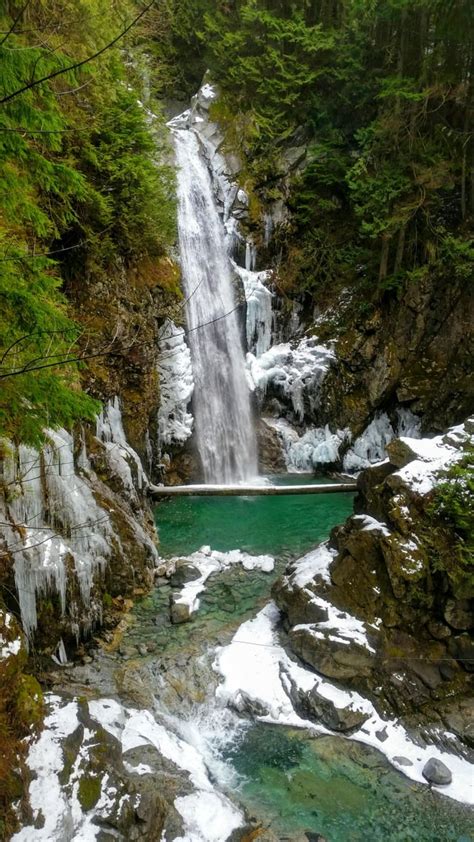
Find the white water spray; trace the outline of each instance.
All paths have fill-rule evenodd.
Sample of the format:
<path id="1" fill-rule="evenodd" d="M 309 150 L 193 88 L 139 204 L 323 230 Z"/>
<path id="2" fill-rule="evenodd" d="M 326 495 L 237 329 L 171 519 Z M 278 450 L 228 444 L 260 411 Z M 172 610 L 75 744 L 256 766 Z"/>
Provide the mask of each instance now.
<path id="1" fill-rule="evenodd" d="M 197 443 L 206 482 L 227 483 L 248 479 L 257 473 L 257 449 L 248 388 L 245 372 L 245 361 L 232 285 L 231 263 L 226 249 L 224 228 L 216 207 L 209 172 L 200 151 L 198 139 L 192 130 L 176 128 L 174 134 L 178 171 L 178 225 L 183 285 L 186 298 L 186 310 L 189 344 L 191 350 L 195 383 L 194 404 Z"/>

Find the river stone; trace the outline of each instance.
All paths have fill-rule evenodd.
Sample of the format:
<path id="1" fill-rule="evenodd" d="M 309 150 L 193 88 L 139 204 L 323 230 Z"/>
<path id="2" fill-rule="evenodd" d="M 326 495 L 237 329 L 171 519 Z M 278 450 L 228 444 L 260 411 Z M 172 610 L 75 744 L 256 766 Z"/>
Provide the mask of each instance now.
<path id="1" fill-rule="evenodd" d="M 170 607 L 170 619 L 173 624 L 181 624 L 190 621 L 192 612 L 188 603 L 175 601 L 179 599 L 179 594 L 173 595 Z"/>
<path id="2" fill-rule="evenodd" d="M 412 761 L 407 758 L 403 756 L 393 756 L 393 761 L 399 765 L 408 767 L 413 765 Z"/>
<path id="3" fill-rule="evenodd" d="M 187 583 L 195 580 L 201 577 L 201 571 L 193 564 L 185 560 L 177 560 L 175 571 L 170 575 L 170 582 L 173 587 L 181 587 Z"/>
<path id="4" fill-rule="evenodd" d="M 449 785 L 452 781 L 452 774 L 450 770 L 443 762 L 436 758 L 430 758 L 425 765 L 422 771 L 422 773 L 426 780 L 436 785 Z"/>

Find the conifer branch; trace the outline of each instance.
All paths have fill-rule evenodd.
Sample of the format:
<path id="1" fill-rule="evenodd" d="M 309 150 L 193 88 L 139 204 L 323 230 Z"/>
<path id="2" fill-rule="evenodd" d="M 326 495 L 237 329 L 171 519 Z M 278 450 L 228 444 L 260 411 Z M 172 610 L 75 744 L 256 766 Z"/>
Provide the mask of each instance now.
<path id="1" fill-rule="evenodd" d="M 57 77 L 63 74 L 80 68 L 99 57 L 116 44 L 120 40 L 135 26 L 154 4 L 156 0 L 152 0 L 132 21 L 128 26 L 124 29 L 111 41 L 95 53 L 88 57 L 38 79 L 32 81 L 15 91 L 0 99 L 0 104 L 5 104 L 23 93 L 47 81 Z"/>
<path id="2" fill-rule="evenodd" d="M 14 30 L 17 24 L 23 15 L 32 0 L 26 0 L 26 2 L 20 10 L 17 15 L 14 19 L 9 29 L 0 43 L 0 48 L 5 43 Z"/>

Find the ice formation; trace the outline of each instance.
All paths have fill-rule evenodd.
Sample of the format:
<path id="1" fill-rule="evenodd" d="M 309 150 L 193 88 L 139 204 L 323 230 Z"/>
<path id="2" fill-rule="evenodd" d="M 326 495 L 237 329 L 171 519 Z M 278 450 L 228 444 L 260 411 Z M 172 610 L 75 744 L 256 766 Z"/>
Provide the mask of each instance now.
<path id="1" fill-rule="evenodd" d="M 193 417 L 189 410 L 189 406 L 194 388 L 191 354 L 185 339 L 183 328 L 178 328 L 173 321 L 167 319 L 161 328 L 159 334 L 159 344 L 160 358 L 158 366 L 160 386 L 160 405 L 158 413 L 158 437 L 161 447 L 176 444 L 182 444 L 191 436 L 193 427 Z"/>
<path id="2" fill-rule="evenodd" d="M 140 458 L 136 452 L 128 443 L 124 431 L 119 398 L 116 396 L 105 404 L 103 409 L 97 418 L 96 425 L 97 438 L 103 443 L 107 453 L 110 469 L 121 481 L 124 488 L 135 498 L 137 487 L 140 491 L 148 485 L 148 480 L 143 468 Z"/>
<path id="3" fill-rule="evenodd" d="M 243 268 L 233 262 L 234 270 L 242 282 L 246 301 L 246 328 L 247 348 L 258 358 L 270 348 L 272 337 L 272 293 L 265 285 L 271 278 L 271 271 L 256 272 L 248 268 Z"/>
<path id="4" fill-rule="evenodd" d="M 93 491 L 94 474 L 82 439 L 77 448 L 78 455 L 76 464 L 73 437 L 66 430 L 46 430 L 47 440 L 41 451 L 25 446 L 6 443 L 2 480 L 8 493 L 0 498 L 0 516 L 5 525 L 2 531 L 5 544 L 14 561 L 14 572 L 23 629 L 30 640 L 37 625 L 36 596 L 53 592 L 58 594 L 63 615 L 67 606 L 74 624 L 79 606 L 65 604 L 69 564 L 74 567 L 82 603 L 88 610 L 90 624 L 100 617 L 100 605 L 91 604 L 91 593 L 94 577 L 104 571 L 115 545 L 120 544 L 108 512 L 97 503 Z M 97 433 L 105 448 L 111 471 L 119 477 L 128 495 L 137 498 L 137 489 L 145 488 L 147 481 L 139 457 L 127 442 L 123 428 L 119 402 L 116 397 L 107 404 L 97 420 Z M 139 522 L 131 519 L 130 523 L 139 541 L 147 546 L 152 554 L 156 556 L 156 549 Z"/>
<path id="5" fill-rule="evenodd" d="M 416 438 L 420 437 L 420 419 L 409 410 L 400 407 L 397 411 L 397 421 L 393 427 L 386 413 L 377 414 L 362 434 L 354 443 L 344 456 L 343 465 L 344 470 L 348 472 L 356 472 L 386 458 L 386 445 L 395 438 L 401 435 L 406 435 Z"/>
<path id="6" fill-rule="evenodd" d="M 310 427 L 301 436 L 286 419 L 265 417 L 265 423 L 276 430 L 279 436 L 287 468 L 290 472 L 311 472 L 327 465 L 335 465 L 340 462 L 342 449 L 351 441 L 351 433 L 349 429 L 337 429 L 333 431 L 327 424 L 323 427 Z M 344 471 L 354 473 L 386 459 L 386 445 L 395 438 L 409 430 L 409 436 L 416 438 L 420 436 L 420 420 L 407 409 L 397 409 L 397 423 L 393 426 L 386 412 L 376 415 L 366 429 L 347 450 L 342 461 Z"/>
<path id="7" fill-rule="evenodd" d="M 323 380 L 331 364 L 336 358 L 332 347 L 318 344 L 317 339 L 313 337 L 305 337 L 294 347 L 289 343 L 283 343 L 272 347 L 258 358 L 249 352 L 247 359 L 249 378 L 252 386 L 262 398 L 270 386 L 276 394 L 290 402 L 296 419 L 299 423 L 304 419 L 306 401 L 311 411 L 317 410 L 319 402 L 319 391 Z"/>
<path id="8" fill-rule="evenodd" d="M 6 545 L 14 558 L 15 581 L 24 631 L 29 638 L 37 626 L 36 595 L 54 591 L 59 594 L 62 611 L 66 609 L 67 560 L 72 558 L 84 605 L 89 606 L 92 583 L 95 572 L 103 569 L 109 556 L 112 529 L 108 513 L 98 505 L 86 480 L 75 472 L 72 436 L 64 430 L 55 431 L 49 430 L 47 443 L 41 452 L 22 446 L 10 446 L 3 464 L 3 482 L 11 491 L 7 502 L 2 503 L 2 520 L 12 524 L 3 528 Z"/>

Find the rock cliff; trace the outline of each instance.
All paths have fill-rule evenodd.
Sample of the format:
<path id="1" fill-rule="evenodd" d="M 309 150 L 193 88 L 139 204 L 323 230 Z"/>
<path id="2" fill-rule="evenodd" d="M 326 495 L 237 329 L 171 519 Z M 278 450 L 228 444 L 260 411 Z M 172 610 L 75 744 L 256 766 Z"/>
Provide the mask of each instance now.
<path id="1" fill-rule="evenodd" d="M 359 474 L 355 513 L 343 526 L 335 528 L 324 552 L 330 555 L 328 573 L 315 558 L 304 559 L 289 569 L 274 587 L 274 597 L 286 618 L 292 650 L 319 673 L 368 696 L 384 716 L 403 716 L 411 727 L 424 729 L 426 739 L 432 741 L 437 728 L 457 736 L 459 752 L 474 748 L 474 736 L 469 716 L 469 697 L 473 688 L 474 653 L 471 633 L 474 626 L 474 590 L 472 578 L 472 546 L 464 530 L 450 518 L 446 502 L 454 492 L 472 499 L 472 445 L 474 428 L 472 420 L 433 439 L 399 439 L 388 446 L 390 460 Z"/>

